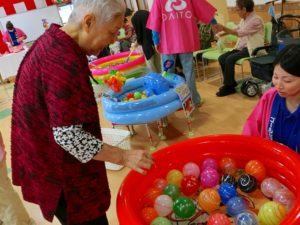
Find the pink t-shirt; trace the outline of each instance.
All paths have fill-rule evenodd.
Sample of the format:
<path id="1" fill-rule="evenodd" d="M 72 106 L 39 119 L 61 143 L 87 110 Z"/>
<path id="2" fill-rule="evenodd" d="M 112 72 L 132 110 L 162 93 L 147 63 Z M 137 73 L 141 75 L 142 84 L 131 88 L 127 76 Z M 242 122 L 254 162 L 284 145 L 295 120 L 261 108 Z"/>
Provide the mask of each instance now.
<path id="1" fill-rule="evenodd" d="M 196 21 L 198 20 L 204 23 L 209 23 L 214 16 L 216 9 L 209 3 L 205 0 L 155 0 L 151 9 L 147 24 L 147 28 L 156 31 L 160 33 L 160 49 L 161 53 L 166 54 L 186 53 L 195 51 L 200 48 L 200 43 L 199 34 Z"/>

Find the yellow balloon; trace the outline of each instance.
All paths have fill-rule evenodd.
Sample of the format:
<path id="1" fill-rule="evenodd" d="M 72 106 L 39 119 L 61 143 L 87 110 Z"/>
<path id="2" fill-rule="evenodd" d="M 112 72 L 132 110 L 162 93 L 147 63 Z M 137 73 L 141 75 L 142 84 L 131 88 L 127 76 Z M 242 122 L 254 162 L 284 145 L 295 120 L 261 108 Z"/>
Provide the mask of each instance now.
<path id="1" fill-rule="evenodd" d="M 262 225 L 278 225 L 284 219 L 287 214 L 285 207 L 281 204 L 273 201 L 269 201 L 269 202 L 264 203 L 259 210 L 258 216 L 259 224 Z"/>
<path id="2" fill-rule="evenodd" d="M 183 174 L 179 170 L 173 169 L 174 170 L 170 170 L 167 175 L 166 179 L 169 184 L 173 184 L 178 186 L 179 187 L 181 186 L 181 182 L 183 178 Z"/>

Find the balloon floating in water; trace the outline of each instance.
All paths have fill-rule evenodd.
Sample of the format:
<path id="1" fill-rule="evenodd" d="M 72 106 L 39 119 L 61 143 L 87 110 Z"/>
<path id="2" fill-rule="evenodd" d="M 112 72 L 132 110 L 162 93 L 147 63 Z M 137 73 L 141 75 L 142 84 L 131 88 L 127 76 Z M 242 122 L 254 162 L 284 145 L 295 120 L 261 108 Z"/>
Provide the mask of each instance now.
<path id="1" fill-rule="evenodd" d="M 257 160 L 251 160 L 246 164 L 245 169 L 245 171 L 246 173 L 251 175 L 255 177 L 257 181 L 261 182 L 266 176 L 266 170 L 264 165 L 261 161 Z"/>
<path id="2" fill-rule="evenodd" d="M 257 186 L 256 178 L 248 174 L 243 174 L 243 176 L 242 174 L 238 180 L 238 187 L 239 187 L 241 191 L 248 193 L 252 192 L 256 190 Z"/>
<path id="3" fill-rule="evenodd" d="M 170 196 L 166 195 L 159 195 L 155 200 L 154 204 L 154 208 L 160 217 L 161 216 L 165 216 L 169 215 L 172 211 L 173 200 L 172 200 Z"/>
<path id="4" fill-rule="evenodd" d="M 151 223 L 151 225 L 172 225 L 172 224 L 167 218 L 163 217 L 158 217 L 154 219 Z"/>
<path id="5" fill-rule="evenodd" d="M 235 187 L 232 185 L 228 183 L 225 183 L 221 184 L 218 190 L 218 192 L 221 198 L 223 204 L 226 204 L 232 197 L 236 197 L 237 196 L 237 192 Z"/>
<path id="6" fill-rule="evenodd" d="M 229 219 L 225 214 L 219 213 L 214 213 L 216 214 L 212 214 L 209 218 L 207 222 L 207 225 L 230 225 L 231 223 Z"/>
<path id="7" fill-rule="evenodd" d="M 184 219 L 189 218 L 195 214 L 196 208 L 196 207 L 192 199 L 185 197 L 178 197 L 174 202 L 173 207 L 173 211 L 177 217 Z"/>
<path id="8" fill-rule="evenodd" d="M 189 196 L 190 196 L 196 193 L 198 190 L 200 186 L 200 182 L 199 181 L 195 176 L 190 175 L 188 176 L 184 176 L 184 177 L 181 182 L 181 190 L 184 195 Z"/>
<path id="9" fill-rule="evenodd" d="M 197 178 L 198 178 L 200 174 L 200 170 L 199 166 L 195 163 L 191 162 L 187 163 L 183 166 L 183 167 L 182 171 L 184 176 L 192 175 L 196 177 Z"/>
<path id="10" fill-rule="evenodd" d="M 220 180 L 219 174 L 215 169 L 207 168 L 206 170 L 202 171 L 200 176 L 201 186 L 204 188 L 210 188 L 216 186 L 219 182 L 219 178 Z"/>
<path id="11" fill-rule="evenodd" d="M 255 213 L 252 212 L 247 210 L 248 211 L 244 211 L 238 214 L 234 217 L 234 221 L 236 225 L 259 225 Z"/>
<path id="12" fill-rule="evenodd" d="M 240 197 L 233 197 L 227 202 L 226 206 L 227 210 L 227 214 L 231 215 L 229 216 L 234 216 L 244 211 L 248 208 L 246 203 L 245 200 Z"/>
<path id="13" fill-rule="evenodd" d="M 286 210 L 282 204 L 272 201 L 270 201 L 265 203 L 264 203 L 259 210 L 258 217 L 259 224 L 266 225 L 279 225 L 281 221 L 285 218 L 286 214 Z"/>
<path id="14" fill-rule="evenodd" d="M 284 187 L 279 181 L 273 178 L 265 178 L 262 182 L 260 186 L 262 192 L 265 196 L 269 198 L 273 198 L 273 196 L 276 190 L 280 189 Z"/>
<path id="15" fill-rule="evenodd" d="M 219 194 L 216 189 L 211 188 L 207 188 L 200 192 L 199 196 L 198 197 L 198 205 L 205 211 L 209 213 L 210 213 L 219 208 L 220 206 L 221 200 Z"/>
<path id="16" fill-rule="evenodd" d="M 212 158 L 207 158 L 202 162 L 201 169 L 204 170 L 210 168 L 216 170 L 218 169 L 218 165 L 216 160 Z"/>
<path id="17" fill-rule="evenodd" d="M 158 213 L 156 211 L 153 207 L 146 207 L 142 209 L 142 217 L 146 224 L 150 224 L 157 216 L 158 218 Z"/>
<path id="18" fill-rule="evenodd" d="M 220 180 L 221 185 L 222 184 L 224 183 L 228 183 L 234 186 L 235 187 L 237 187 L 237 182 L 234 176 L 228 174 L 224 174 L 224 176 L 223 174 Z"/>
<path id="19" fill-rule="evenodd" d="M 236 172 L 237 170 L 236 161 L 229 157 L 224 157 L 220 160 L 219 165 L 219 166 L 221 170 L 224 174 L 234 175 Z"/>

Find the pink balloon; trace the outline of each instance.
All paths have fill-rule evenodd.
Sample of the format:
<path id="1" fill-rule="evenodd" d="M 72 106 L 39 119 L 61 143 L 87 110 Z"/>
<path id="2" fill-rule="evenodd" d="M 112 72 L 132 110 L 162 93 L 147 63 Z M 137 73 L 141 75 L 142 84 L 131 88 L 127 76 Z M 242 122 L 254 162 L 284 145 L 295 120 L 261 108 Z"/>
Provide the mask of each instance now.
<path id="1" fill-rule="evenodd" d="M 261 190 L 264 195 L 269 198 L 272 198 L 276 190 L 278 190 L 284 187 L 279 181 L 273 178 L 266 178 L 262 181 L 261 186 Z"/>
<path id="2" fill-rule="evenodd" d="M 191 162 L 187 163 L 183 166 L 183 167 L 182 171 L 184 176 L 187 176 L 192 175 L 196 177 L 197 178 L 198 178 L 200 174 L 200 170 L 199 166 L 195 163 Z"/>
<path id="3" fill-rule="evenodd" d="M 211 188 L 217 185 L 218 185 L 220 177 L 219 173 L 214 169 L 209 168 L 201 172 L 200 178 L 201 184 L 203 188 Z"/>
<path id="4" fill-rule="evenodd" d="M 285 188 L 280 188 L 282 189 L 279 189 L 274 192 L 273 199 L 274 201 L 280 203 L 286 207 L 289 212 L 293 207 L 296 199 L 295 196 L 289 189 Z"/>
<path id="5" fill-rule="evenodd" d="M 201 169 L 202 170 L 208 169 L 209 168 L 217 170 L 218 168 L 218 164 L 216 160 L 212 158 L 208 158 L 206 159 L 202 162 Z"/>

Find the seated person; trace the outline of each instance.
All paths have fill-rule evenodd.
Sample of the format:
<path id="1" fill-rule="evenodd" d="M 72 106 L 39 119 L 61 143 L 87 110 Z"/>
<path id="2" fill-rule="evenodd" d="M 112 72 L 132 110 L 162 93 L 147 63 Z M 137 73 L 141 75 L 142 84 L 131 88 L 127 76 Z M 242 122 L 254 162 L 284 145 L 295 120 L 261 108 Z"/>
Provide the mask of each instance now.
<path id="1" fill-rule="evenodd" d="M 3 41 L 7 44 L 8 48 L 14 47 L 17 46 L 22 45 L 24 40 L 28 37 L 27 36 L 21 29 L 17 28 L 15 28 L 11 21 L 8 21 L 6 24 L 6 29 L 7 29 L 3 36 Z"/>
<path id="2" fill-rule="evenodd" d="M 274 61 L 274 71 L 272 80 L 274 87 L 270 89 L 263 95 L 245 123 L 243 134 L 265 138 L 279 142 L 289 147 L 298 153 L 300 149 L 300 72 L 299 68 L 300 60 L 300 45 L 289 45 L 278 54 Z"/>
<path id="3" fill-rule="evenodd" d="M 121 52 L 128 51 L 130 50 L 131 44 L 135 42 L 136 40 L 136 36 L 135 31 L 131 23 L 131 18 L 133 14 L 133 12 L 131 9 L 127 8 L 126 9 L 124 23 L 125 37 L 119 38 L 120 44 L 120 48 Z"/>
<path id="4" fill-rule="evenodd" d="M 223 80 L 223 85 L 216 94 L 216 95 L 220 97 L 235 93 L 235 88 L 237 84 L 235 80 L 235 73 L 234 69 L 235 65 L 235 62 L 242 58 L 249 57 L 254 49 L 261 46 L 264 46 L 264 23 L 261 17 L 255 14 L 254 9 L 254 4 L 253 0 L 236 0 L 236 10 L 238 14 L 242 19 L 239 25 L 236 29 L 230 29 L 224 26 L 223 27 L 224 34 L 230 34 L 238 36 L 239 38 L 234 49 L 221 55 L 218 60 L 221 67 L 224 79 Z"/>

